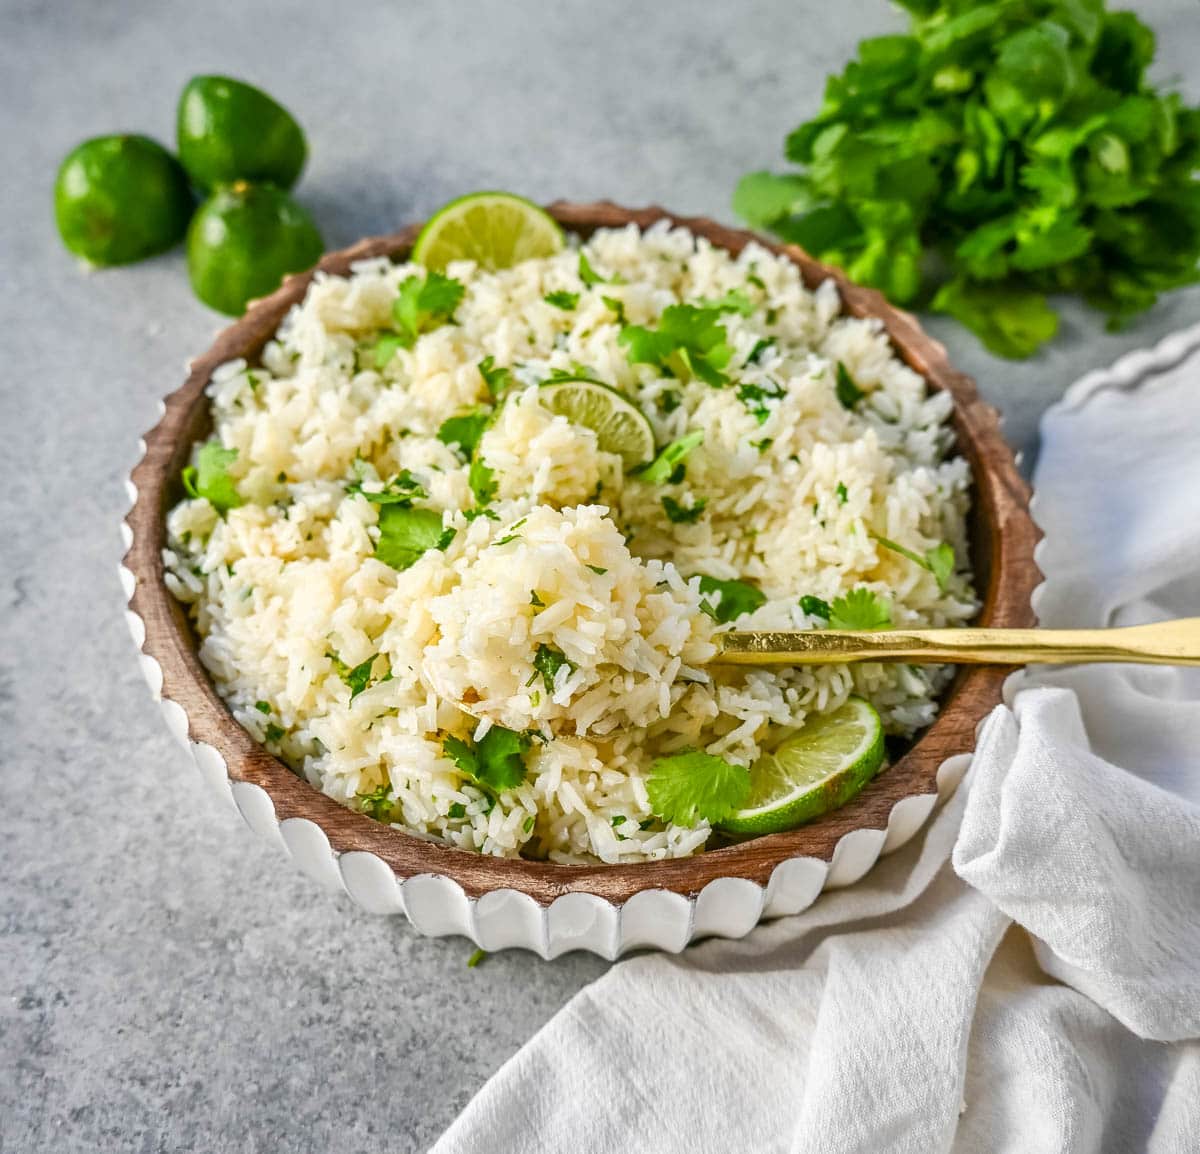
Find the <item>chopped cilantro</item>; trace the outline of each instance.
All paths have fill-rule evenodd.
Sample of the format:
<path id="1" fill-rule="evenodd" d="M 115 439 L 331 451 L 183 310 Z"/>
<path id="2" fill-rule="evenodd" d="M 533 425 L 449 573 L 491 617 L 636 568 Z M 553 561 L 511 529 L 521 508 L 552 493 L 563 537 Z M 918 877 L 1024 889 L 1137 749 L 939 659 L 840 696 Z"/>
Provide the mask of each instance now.
<path id="1" fill-rule="evenodd" d="M 875 540 L 886 548 L 906 558 L 932 574 L 940 590 L 945 591 L 947 582 L 955 567 L 955 554 L 952 546 L 944 542 L 926 551 L 924 555 L 919 554 L 884 537 L 873 534 Z"/>
<path id="2" fill-rule="evenodd" d="M 773 443 L 773 438 L 764 438 L 759 441 L 751 442 L 751 446 L 757 449 L 759 453 L 765 452 Z"/>
<path id="3" fill-rule="evenodd" d="M 594 573 L 598 575 L 604 575 L 608 572 L 607 568 L 589 564 L 586 566 Z"/>
<path id="4" fill-rule="evenodd" d="M 479 506 L 485 506 L 490 503 L 495 495 L 497 487 L 494 477 L 494 471 L 483 461 L 482 457 L 475 457 L 471 464 L 468 477 L 470 487 Z"/>
<path id="5" fill-rule="evenodd" d="M 771 409 L 765 404 L 767 400 L 779 399 L 784 395 L 784 391 L 772 382 L 767 382 L 770 387 L 752 383 L 743 383 L 737 387 L 737 397 L 761 425 L 771 416 Z"/>
<path id="6" fill-rule="evenodd" d="M 373 678 L 372 671 L 379 654 L 373 654 L 357 666 L 350 668 L 334 652 L 327 652 L 327 656 L 338 675 L 350 689 L 350 702 L 372 685 L 391 680 L 390 669 L 378 678 Z"/>
<path id="7" fill-rule="evenodd" d="M 860 389 L 843 362 L 839 360 L 837 363 L 835 392 L 838 400 L 845 409 L 854 409 L 857 404 L 865 395 L 864 391 Z"/>
<path id="8" fill-rule="evenodd" d="M 837 484 L 835 492 L 838 502 L 843 505 L 848 501 L 848 492 L 847 488 L 843 482 L 839 481 Z"/>
<path id="9" fill-rule="evenodd" d="M 530 595 L 530 603 L 533 607 L 540 608 L 545 608 L 545 602 L 541 599 L 535 589 Z"/>
<path id="10" fill-rule="evenodd" d="M 535 819 L 533 815 L 529 815 L 524 821 L 522 827 L 524 833 L 529 834 L 533 830 L 535 823 Z"/>
<path id="11" fill-rule="evenodd" d="M 423 498 L 429 496 L 420 484 L 408 470 L 402 470 L 399 474 L 389 480 L 380 491 L 364 491 L 362 479 L 346 485 L 346 493 L 359 495 L 369 502 L 378 505 L 410 505 L 414 499 Z"/>
<path id="12" fill-rule="evenodd" d="M 674 376 L 684 379 L 695 378 L 715 387 L 725 386 L 729 379 L 724 371 L 732 356 L 732 347 L 727 343 L 725 327 L 720 323 L 721 311 L 686 305 L 671 305 L 660 316 L 657 330 L 635 325 L 625 325 L 618 336 L 619 343 L 625 347 L 630 364 L 653 364 Z"/>
<path id="13" fill-rule="evenodd" d="M 494 521 L 499 521 L 499 516 L 495 511 L 490 508 L 478 506 L 464 511 L 463 516 L 468 522 L 473 521 L 479 517 L 482 516 Z"/>
<path id="14" fill-rule="evenodd" d="M 605 305 L 615 314 L 618 323 L 623 326 L 627 324 L 624 301 L 605 295 L 600 298 Z"/>
<path id="15" fill-rule="evenodd" d="M 394 333 L 385 333 L 372 343 L 364 344 L 362 352 L 369 354 L 372 367 L 378 371 L 382 371 L 390 362 L 400 348 L 409 347 L 412 342 L 405 336 Z"/>
<path id="16" fill-rule="evenodd" d="M 721 580 L 702 574 L 699 581 L 701 609 L 721 624 L 729 623 L 746 614 L 753 612 L 766 602 L 767 598 L 757 587 L 738 580 Z"/>
<path id="17" fill-rule="evenodd" d="M 267 725 L 265 731 L 265 741 L 272 743 L 277 743 L 285 736 L 285 729 L 273 722 Z"/>
<path id="18" fill-rule="evenodd" d="M 381 508 L 379 518 L 380 535 L 373 556 L 401 572 L 410 567 L 426 552 L 432 549 L 444 550 L 453 539 L 455 532 L 452 528 L 443 528 L 443 517 L 437 511 L 398 504 L 388 504 Z"/>
<path id="19" fill-rule="evenodd" d="M 675 389 L 664 389 L 658 398 L 664 413 L 669 414 L 673 412 L 679 407 L 682 402 L 682 397 L 679 391 Z"/>
<path id="20" fill-rule="evenodd" d="M 745 292 L 739 289 L 731 289 L 723 297 L 709 300 L 701 300 L 696 303 L 701 307 L 718 311 L 736 313 L 743 316 L 750 316 L 754 311 L 755 307 L 754 303 Z"/>
<path id="21" fill-rule="evenodd" d="M 517 531 L 524 525 L 528 518 L 524 517 L 511 525 L 506 533 L 493 544 L 496 546 L 501 546 L 519 538 L 519 534 Z"/>
<path id="22" fill-rule="evenodd" d="M 764 353 L 775 346 L 775 342 L 767 338 L 761 338 L 754 346 L 751 350 L 746 359 L 746 364 L 758 364 Z"/>
<path id="23" fill-rule="evenodd" d="M 799 604 L 803 612 L 810 616 L 819 617 L 829 620 L 832 611 L 828 603 L 822 599 L 813 595 L 805 595 L 800 598 Z"/>
<path id="24" fill-rule="evenodd" d="M 684 461 L 689 454 L 703 442 L 704 436 L 702 431 L 697 430 L 672 442 L 659 452 L 652 462 L 638 473 L 640 479 L 650 484 L 663 484 L 667 482 L 680 464 Z"/>
<path id="25" fill-rule="evenodd" d="M 493 399 L 498 399 L 516 382 L 510 369 L 505 367 L 496 367 L 494 357 L 489 355 L 479 362 L 477 367 Z"/>
<path id="26" fill-rule="evenodd" d="M 579 277 L 586 286 L 593 287 L 598 284 L 623 284 L 623 278 L 617 273 L 608 279 L 598 274 L 591 265 L 585 253 L 581 249 L 579 253 L 578 272 Z"/>
<path id="27" fill-rule="evenodd" d="M 457 820 L 464 818 L 466 815 L 466 806 L 460 802 L 454 802 L 448 807 L 447 816 L 452 819 Z"/>
<path id="28" fill-rule="evenodd" d="M 629 819 L 624 815 L 614 815 L 611 820 L 611 826 L 615 828 L 623 824 Z"/>
<path id="29" fill-rule="evenodd" d="M 272 713 L 272 706 L 268 702 L 261 700 L 255 702 L 255 709 L 264 714 L 268 715 Z"/>
<path id="30" fill-rule="evenodd" d="M 393 815 L 394 799 L 391 794 L 391 788 L 390 783 L 384 783 L 371 792 L 356 794 L 363 812 L 375 820 L 386 823 L 390 821 Z"/>
<path id="31" fill-rule="evenodd" d="M 465 292 L 465 285 L 438 272 L 429 271 L 424 279 L 411 275 L 400 286 L 399 295 L 393 305 L 393 318 L 398 328 L 400 341 L 404 347 L 411 347 L 421 334 L 453 321 L 454 313 Z"/>
<path id="32" fill-rule="evenodd" d="M 533 659 L 534 678 L 540 675 L 547 693 L 554 693 L 556 676 L 559 670 L 565 667 L 570 671 L 574 671 L 574 666 L 559 649 L 540 643 Z"/>
<path id="33" fill-rule="evenodd" d="M 524 780 L 525 770 L 523 758 L 531 743 L 528 735 L 493 725 L 478 743 L 449 736 L 443 740 L 443 751 L 474 783 L 497 794 L 514 788 Z"/>
<path id="34" fill-rule="evenodd" d="M 691 508 L 682 505 L 669 495 L 664 495 L 661 500 L 665 512 L 670 522 L 678 524 L 691 524 L 697 522 L 703 513 L 707 503 L 707 498 L 694 498 Z"/>
<path id="35" fill-rule="evenodd" d="M 700 820 L 718 823 L 744 804 L 750 794 L 750 774 L 746 768 L 726 762 L 721 758 L 696 750 L 691 750 L 654 760 L 646 781 L 647 792 L 653 812 L 662 820 L 691 828 Z"/>
<path id="36" fill-rule="evenodd" d="M 871 631 L 887 628 L 891 622 L 891 611 L 888 601 L 869 589 L 860 587 L 852 590 L 846 594 L 835 599 L 830 605 L 829 623 L 834 629 Z"/>
<path id="37" fill-rule="evenodd" d="M 457 445 L 463 455 L 468 461 L 472 459 L 479 441 L 492 415 L 491 410 L 486 408 L 477 408 L 465 413 L 451 417 L 444 421 L 438 430 L 437 437 L 441 442 L 449 446 Z"/>
<path id="38" fill-rule="evenodd" d="M 571 311 L 578 307 L 580 293 L 574 293 L 563 290 L 557 290 L 546 294 L 543 299 L 553 307 L 566 311 Z"/>
<path id="39" fill-rule="evenodd" d="M 466 964 L 468 968 L 475 968 L 488 956 L 488 952 L 478 947 L 470 956 Z"/>
<path id="40" fill-rule="evenodd" d="M 223 514 L 243 503 L 228 469 L 238 456 L 237 449 L 225 449 L 218 440 L 213 439 L 200 446 L 195 455 L 196 464 L 186 466 L 181 473 L 182 484 L 190 497 L 206 499 L 219 514 Z"/>

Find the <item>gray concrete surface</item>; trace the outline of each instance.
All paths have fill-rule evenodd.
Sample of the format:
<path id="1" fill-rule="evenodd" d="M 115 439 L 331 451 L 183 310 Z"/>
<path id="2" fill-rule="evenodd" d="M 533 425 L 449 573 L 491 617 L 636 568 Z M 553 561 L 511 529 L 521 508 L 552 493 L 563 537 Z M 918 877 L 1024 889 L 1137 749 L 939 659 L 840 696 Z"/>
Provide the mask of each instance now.
<path id="1" fill-rule="evenodd" d="M 400 922 L 377 920 L 314 888 L 208 799 L 147 697 L 126 632 L 115 571 L 124 477 L 159 397 L 179 383 L 184 358 L 206 346 L 218 320 L 192 298 L 178 253 L 124 270 L 86 275 L 60 249 L 52 226 L 50 189 L 58 159 L 82 137 L 121 129 L 170 137 L 178 88 L 195 71 L 222 71 L 257 81 L 292 107 L 308 131 L 313 158 L 299 192 L 334 246 L 414 220 L 454 194 L 480 187 L 509 187 L 537 198 L 606 196 L 729 217 L 729 194 L 740 172 L 777 162 L 784 133 L 817 105 L 824 73 L 844 61 L 858 36 L 899 27 L 900 16 L 876 0 L 837 5 L 805 0 L 638 4 L 579 0 L 436 4 L 374 0 L 337 4 L 131 0 L 103 4 L 0 0 L 0 129 L 5 159 L 0 227 L 0 305 L 7 355 L 0 379 L 0 514 L 0 1151 L 414 1151 L 426 1148 L 486 1077 L 604 965 L 584 955 L 546 964 L 522 952 L 493 957 L 469 971 L 464 940 L 421 940 Z M 1031 450 L 1039 411 L 1079 374 L 1196 318 L 1200 292 L 1175 295 L 1128 333 L 1111 337 L 1094 317 L 1069 311 L 1062 338 L 1039 359 L 1015 366 L 988 357 L 967 334 L 938 318 L 930 326 L 1005 411 L 1014 443 Z M 1193 0 L 1137 3 L 1160 34 L 1159 77 L 1175 77 L 1194 101 L 1200 94 L 1200 5 Z"/>

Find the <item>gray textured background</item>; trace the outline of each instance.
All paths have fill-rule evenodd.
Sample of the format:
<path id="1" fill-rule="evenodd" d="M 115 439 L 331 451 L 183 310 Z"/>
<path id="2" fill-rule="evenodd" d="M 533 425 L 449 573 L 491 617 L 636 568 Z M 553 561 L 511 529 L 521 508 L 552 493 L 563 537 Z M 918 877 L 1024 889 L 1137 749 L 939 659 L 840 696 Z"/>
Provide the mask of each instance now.
<path id="1" fill-rule="evenodd" d="M 2 557 L 0 586 L 0 1151 L 348 1151 L 424 1149 L 490 1073 L 604 964 L 586 955 L 546 964 L 517 951 L 467 970 L 464 940 L 420 940 L 402 922 L 377 920 L 316 889 L 211 802 L 165 729 L 141 681 L 121 613 L 116 525 L 125 506 L 122 482 L 159 397 L 179 383 L 185 358 L 205 348 L 218 320 L 192 298 L 178 253 L 120 271 L 85 274 L 60 249 L 52 226 L 50 189 L 58 159 L 82 137 L 119 130 L 146 131 L 170 142 L 177 90 L 196 71 L 222 71 L 261 83 L 294 111 L 310 135 L 311 163 L 299 190 L 334 246 L 417 219 L 449 197 L 479 187 L 509 187 L 539 199 L 609 197 L 729 218 L 729 193 L 742 171 L 777 163 L 784 133 L 818 105 L 823 75 L 844 61 L 859 36 L 899 28 L 900 16 L 876 0 L 728 0 L 724 3 L 468 2 L 233 3 L 0 1 L 0 129 L 5 159 L 0 223 L 0 308 L 8 355 L 0 383 Z M 968 334 L 937 318 L 930 325 L 1008 417 L 1011 439 L 1031 450 L 1038 413 L 1076 376 L 1197 317 L 1200 291 L 1177 294 L 1125 335 L 1108 336 L 1094 317 L 1068 312 L 1062 338 L 1043 357 L 1015 366 L 988 357 Z M 1156 74 L 1200 98 L 1200 4 L 1193 0 L 1136 3 L 1161 37 Z"/>

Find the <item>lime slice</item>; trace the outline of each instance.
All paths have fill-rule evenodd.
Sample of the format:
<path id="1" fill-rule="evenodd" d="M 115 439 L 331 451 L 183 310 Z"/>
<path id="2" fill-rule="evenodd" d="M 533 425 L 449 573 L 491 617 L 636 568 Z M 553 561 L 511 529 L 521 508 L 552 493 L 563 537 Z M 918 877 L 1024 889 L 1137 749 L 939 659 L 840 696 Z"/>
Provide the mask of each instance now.
<path id="1" fill-rule="evenodd" d="M 837 710 L 810 718 L 799 733 L 783 742 L 774 752 L 762 756 L 751 768 L 751 793 L 746 806 L 721 823 L 723 830 L 746 834 L 765 834 L 787 830 L 840 807 L 853 798 L 879 770 L 885 761 L 882 722 L 875 708 L 861 698 L 852 697 Z"/>
<path id="2" fill-rule="evenodd" d="M 564 415 L 570 422 L 589 428 L 596 433 L 599 447 L 603 451 L 620 455 L 627 471 L 651 460 L 655 454 L 655 442 L 652 426 L 644 414 L 622 394 L 605 384 L 581 377 L 553 379 L 539 387 L 539 400 L 543 407 L 554 413 Z"/>
<path id="3" fill-rule="evenodd" d="M 506 192 L 480 192 L 463 196 L 445 205 L 426 224 L 413 247 L 412 259 L 430 269 L 443 270 L 452 261 L 470 259 L 489 271 L 509 268 L 524 260 L 552 256 L 564 247 L 563 233 L 556 221 L 538 206 L 521 197 Z"/>

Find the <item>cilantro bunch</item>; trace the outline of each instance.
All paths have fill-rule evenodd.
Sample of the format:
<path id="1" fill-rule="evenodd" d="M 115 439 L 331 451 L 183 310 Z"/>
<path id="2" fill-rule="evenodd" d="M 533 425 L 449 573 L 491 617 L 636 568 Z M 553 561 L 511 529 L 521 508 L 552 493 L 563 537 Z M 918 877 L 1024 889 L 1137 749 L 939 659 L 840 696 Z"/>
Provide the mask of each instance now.
<path id="1" fill-rule="evenodd" d="M 1046 294 L 1074 292 L 1110 315 L 1110 327 L 1151 306 L 1160 292 L 1196 281 L 1200 245 L 1200 111 L 1150 87 L 1144 75 L 1156 48 L 1153 33 L 1131 12 L 1107 12 L 1101 0 L 898 0 L 911 14 L 910 33 L 864 40 L 842 74 L 829 77 L 820 112 L 789 135 L 785 155 L 804 170 L 794 174 L 751 173 L 741 180 L 733 206 L 744 219 L 845 268 L 851 279 L 880 288 L 896 303 L 924 303 L 958 318 L 998 355 L 1025 358 L 1055 334 L 1058 322 Z"/>

